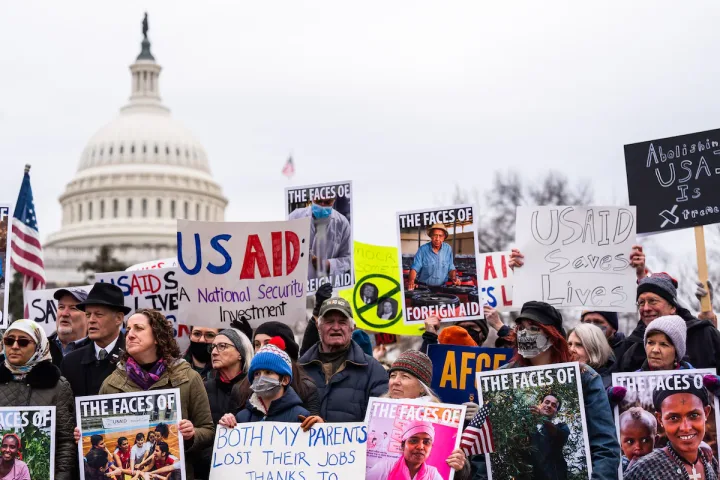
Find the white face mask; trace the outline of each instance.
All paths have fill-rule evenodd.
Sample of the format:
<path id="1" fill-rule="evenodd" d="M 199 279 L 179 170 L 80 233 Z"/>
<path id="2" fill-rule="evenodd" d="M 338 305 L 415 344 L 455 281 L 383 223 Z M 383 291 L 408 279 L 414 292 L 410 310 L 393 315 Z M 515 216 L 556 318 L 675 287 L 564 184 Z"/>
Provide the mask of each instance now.
<path id="1" fill-rule="evenodd" d="M 541 330 L 534 327 L 532 327 L 517 331 L 517 346 L 518 352 L 522 357 L 527 359 L 536 357 L 541 353 L 546 351 L 552 346 L 548 338 Z"/>

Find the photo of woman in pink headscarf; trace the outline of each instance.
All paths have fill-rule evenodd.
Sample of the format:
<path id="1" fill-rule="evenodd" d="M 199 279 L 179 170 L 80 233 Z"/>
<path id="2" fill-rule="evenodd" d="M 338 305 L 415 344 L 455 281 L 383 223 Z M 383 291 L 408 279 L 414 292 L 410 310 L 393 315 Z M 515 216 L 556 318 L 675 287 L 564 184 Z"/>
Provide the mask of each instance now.
<path id="1" fill-rule="evenodd" d="M 401 439 L 401 449 L 402 455 L 396 459 L 386 459 L 374 465 L 367 473 L 366 480 L 443 480 L 436 467 L 427 464 L 426 460 L 430 457 L 435 436 L 435 430 L 432 423 L 424 421 L 412 421 L 406 426 Z M 458 460 L 452 455 L 446 460 L 451 468 L 459 470 L 463 465 L 452 465 Z"/>

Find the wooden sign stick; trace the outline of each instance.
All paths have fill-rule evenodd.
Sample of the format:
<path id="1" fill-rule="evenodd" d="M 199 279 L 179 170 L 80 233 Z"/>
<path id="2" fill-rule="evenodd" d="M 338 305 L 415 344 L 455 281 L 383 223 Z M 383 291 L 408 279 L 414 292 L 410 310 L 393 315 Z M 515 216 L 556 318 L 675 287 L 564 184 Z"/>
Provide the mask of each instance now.
<path id="1" fill-rule="evenodd" d="M 708 285 L 708 269 L 706 255 L 706 249 L 704 235 L 704 229 L 702 225 L 694 227 L 699 280 L 703 283 L 703 288 L 709 292 Z M 708 312 L 712 311 L 712 305 L 710 299 L 710 295 L 707 295 L 701 299 L 701 312 Z"/>

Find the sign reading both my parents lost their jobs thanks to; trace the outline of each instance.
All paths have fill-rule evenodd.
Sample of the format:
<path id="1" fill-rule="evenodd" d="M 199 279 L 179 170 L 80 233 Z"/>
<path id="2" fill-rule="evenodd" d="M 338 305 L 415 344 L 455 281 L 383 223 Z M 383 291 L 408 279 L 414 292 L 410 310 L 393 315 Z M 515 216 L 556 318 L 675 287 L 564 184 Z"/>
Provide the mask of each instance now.
<path id="1" fill-rule="evenodd" d="M 423 323 L 428 317 L 437 316 L 443 321 L 457 321 L 483 318 L 483 310 L 481 306 L 482 276 L 478 276 L 477 231 L 473 206 L 467 205 L 454 206 L 398 213 L 396 217 L 400 267 L 403 278 L 403 311 L 406 324 Z"/>
<path id="2" fill-rule="evenodd" d="M 720 178 L 720 129 L 631 144 L 624 147 L 629 198 L 629 204 L 637 206 L 638 220 L 637 233 L 651 233 L 711 224 L 720 223 L 720 190 L 717 185 Z"/>
<path id="3" fill-rule="evenodd" d="M 228 327 L 232 321 L 246 318 L 253 329 L 270 319 L 290 324 L 305 316 L 306 300 L 307 264 L 310 218 L 286 221 L 246 223 L 234 222 L 198 222 L 178 220 L 178 282 L 187 290 L 187 296 L 180 297 L 180 310 L 184 312 L 187 324 L 221 328 Z"/>
<path id="4" fill-rule="evenodd" d="M 516 239 L 518 247 L 525 257 L 524 267 L 515 269 L 513 299 L 519 305 L 531 300 L 544 301 L 558 308 L 571 307 L 608 311 L 635 311 L 636 274 L 629 260 L 636 239 L 635 228 L 635 207 L 591 207 L 544 206 L 540 207 L 517 207 Z"/>
<path id="5" fill-rule="evenodd" d="M 353 234 L 352 211 L 352 181 L 340 182 L 285 188 L 286 212 L 288 220 L 304 218 L 310 219 L 309 254 L 305 261 L 308 266 L 308 279 L 307 294 L 312 296 L 322 284 L 330 282 L 335 290 L 353 286 Z"/>

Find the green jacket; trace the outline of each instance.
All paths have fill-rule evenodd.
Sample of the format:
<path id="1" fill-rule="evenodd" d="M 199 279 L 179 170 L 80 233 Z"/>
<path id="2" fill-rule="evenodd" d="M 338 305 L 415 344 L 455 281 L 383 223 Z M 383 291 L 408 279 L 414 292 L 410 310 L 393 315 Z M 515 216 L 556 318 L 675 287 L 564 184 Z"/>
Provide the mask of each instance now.
<path id="1" fill-rule="evenodd" d="M 179 359 L 174 362 L 172 366 L 165 370 L 158 381 L 149 388 L 153 390 L 179 388 L 180 396 L 182 419 L 191 420 L 195 430 L 195 436 L 189 441 L 184 441 L 186 478 L 191 479 L 195 478 L 192 465 L 206 448 L 211 448 L 214 440 L 215 432 L 215 426 L 212 419 L 208 397 L 205 390 L 202 378 L 185 360 Z M 125 369 L 125 362 L 119 362 L 114 372 L 106 378 L 100 389 L 99 394 L 110 394 L 142 391 L 142 389 L 129 379 Z"/>

